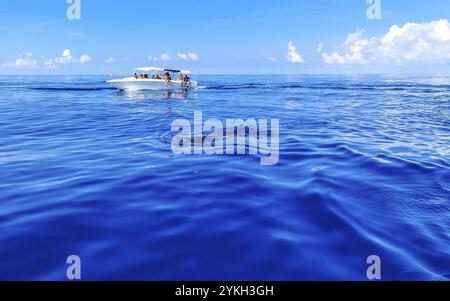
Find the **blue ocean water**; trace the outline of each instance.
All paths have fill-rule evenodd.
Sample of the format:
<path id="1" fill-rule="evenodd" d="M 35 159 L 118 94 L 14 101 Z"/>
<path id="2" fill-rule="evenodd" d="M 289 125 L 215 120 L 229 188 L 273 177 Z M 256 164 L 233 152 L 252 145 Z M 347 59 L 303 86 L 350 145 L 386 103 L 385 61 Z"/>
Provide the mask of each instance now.
<path id="1" fill-rule="evenodd" d="M 446 280 L 450 274 L 450 77 L 386 76 L 303 76 L 198 76 L 200 89 L 184 93 L 146 92 L 121 92 L 108 88 L 102 76 L 26 77 L 0 77 L 0 280 L 64 280 L 66 276 L 66 258 L 73 253 L 81 257 L 83 280 L 366 280 L 367 256 L 378 255 L 381 259 L 383 280 Z M 194 111 L 202 111 L 204 119 L 251 118 L 276 118 L 280 120 L 280 162 L 274 166 L 261 166 L 259 156 L 208 156 L 204 155 L 174 156 L 171 150 L 171 123 L 178 118 L 193 120 Z"/>

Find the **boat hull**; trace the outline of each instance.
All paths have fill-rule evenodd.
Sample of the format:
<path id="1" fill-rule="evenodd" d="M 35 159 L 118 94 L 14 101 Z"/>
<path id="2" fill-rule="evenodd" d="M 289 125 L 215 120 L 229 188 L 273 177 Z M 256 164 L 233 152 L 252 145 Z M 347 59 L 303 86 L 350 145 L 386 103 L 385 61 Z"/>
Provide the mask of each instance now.
<path id="1" fill-rule="evenodd" d="M 145 79 L 125 78 L 127 79 L 122 79 L 110 80 L 106 82 L 111 86 L 119 90 L 127 90 L 131 91 L 142 90 L 178 90 L 193 89 L 197 87 L 197 82 L 193 81 L 188 85 L 184 84 L 180 81 L 170 81 L 150 79 Z"/>

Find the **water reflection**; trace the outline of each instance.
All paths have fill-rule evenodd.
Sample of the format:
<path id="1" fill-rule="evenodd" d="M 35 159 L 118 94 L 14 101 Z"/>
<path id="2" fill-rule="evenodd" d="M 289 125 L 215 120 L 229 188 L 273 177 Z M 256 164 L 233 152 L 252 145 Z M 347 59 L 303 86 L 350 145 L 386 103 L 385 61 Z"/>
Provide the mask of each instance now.
<path id="1" fill-rule="evenodd" d="M 137 101 L 160 100 L 176 99 L 181 100 L 185 100 L 188 95 L 189 91 L 185 90 L 173 91 L 168 91 L 146 90 L 141 90 L 137 91 L 118 91 L 117 94 L 123 97 L 127 100 Z"/>

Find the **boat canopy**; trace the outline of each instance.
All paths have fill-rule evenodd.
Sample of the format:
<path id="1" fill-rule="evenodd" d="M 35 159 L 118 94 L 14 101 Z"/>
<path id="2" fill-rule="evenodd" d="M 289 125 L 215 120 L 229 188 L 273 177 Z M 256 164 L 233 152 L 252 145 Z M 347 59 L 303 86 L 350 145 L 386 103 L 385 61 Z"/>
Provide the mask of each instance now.
<path id="1" fill-rule="evenodd" d="M 179 73 L 186 74 L 190 74 L 191 72 L 187 70 L 182 70 L 170 69 L 154 67 L 140 67 L 135 69 L 135 70 L 145 72 L 155 71 L 164 72 Z"/>

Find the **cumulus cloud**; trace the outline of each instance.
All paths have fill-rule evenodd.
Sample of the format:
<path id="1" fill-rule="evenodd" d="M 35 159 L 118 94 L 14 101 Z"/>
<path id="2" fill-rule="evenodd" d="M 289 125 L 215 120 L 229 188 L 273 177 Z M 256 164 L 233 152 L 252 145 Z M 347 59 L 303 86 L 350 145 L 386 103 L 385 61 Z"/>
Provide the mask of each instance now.
<path id="1" fill-rule="evenodd" d="M 277 58 L 269 56 L 268 58 L 267 56 L 267 60 L 271 61 L 272 62 L 276 62 L 279 60 Z"/>
<path id="2" fill-rule="evenodd" d="M 29 52 L 24 55 L 22 55 L 13 62 L 3 64 L 2 66 L 5 67 L 18 68 L 22 68 L 33 67 L 37 65 L 37 61 L 34 57 L 33 53 Z"/>
<path id="3" fill-rule="evenodd" d="M 340 53 L 334 52 L 330 54 L 326 53 L 322 53 L 322 57 L 323 61 L 327 64 L 343 64 L 347 61 L 339 54 Z"/>
<path id="4" fill-rule="evenodd" d="M 357 64 L 367 64 L 371 60 L 364 58 L 371 55 L 374 50 L 376 43 L 375 38 L 368 39 L 363 37 L 364 32 L 363 30 L 359 30 L 354 33 L 349 34 L 347 38 L 343 44 L 345 51 L 344 55 L 337 52 L 334 52 L 330 54 L 325 52 L 322 53 L 322 58 L 326 64 L 342 64 L 346 63 Z"/>
<path id="5" fill-rule="evenodd" d="M 114 58 L 112 57 L 107 58 L 104 62 L 107 64 L 110 64 L 114 62 Z"/>
<path id="6" fill-rule="evenodd" d="M 90 56 L 85 54 L 83 54 L 78 60 L 74 60 L 73 62 L 78 63 L 86 63 L 91 61 L 92 60 Z"/>
<path id="7" fill-rule="evenodd" d="M 199 61 L 200 59 L 198 55 L 194 53 L 190 52 L 191 53 L 178 53 L 177 56 L 180 59 L 188 61 Z"/>
<path id="8" fill-rule="evenodd" d="M 318 44 L 317 50 L 318 52 L 322 52 L 324 45 L 322 42 Z"/>
<path id="9" fill-rule="evenodd" d="M 291 62 L 294 63 L 303 63 L 305 62 L 301 55 L 297 52 L 296 48 L 292 41 L 289 41 L 288 46 L 288 54 L 286 55 L 286 59 Z"/>
<path id="10" fill-rule="evenodd" d="M 430 62 L 445 62 L 450 60 L 450 26 L 448 20 L 444 19 L 425 23 L 407 23 L 402 26 L 394 25 L 390 28 L 388 32 L 381 37 L 376 37 L 364 38 L 364 30 L 359 30 L 355 33 L 349 34 L 340 51 L 330 53 L 322 52 L 321 55 L 324 62 L 328 64 L 342 64 L 346 63 L 353 64 L 384 63 Z"/>
<path id="11" fill-rule="evenodd" d="M 78 59 L 72 56 L 70 49 L 65 49 L 60 57 L 54 58 L 52 58 L 46 61 L 45 62 L 46 65 L 50 65 L 52 66 L 60 64 L 85 63 L 87 63 L 92 60 L 90 56 L 86 54 L 81 55 Z"/>
<path id="12" fill-rule="evenodd" d="M 171 58 L 168 54 L 164 53 L 162 54 L 158 57 L 149 57 L 150 60 L 157 61 L 161 61 L 166 62 L 171 60 Z"/>

